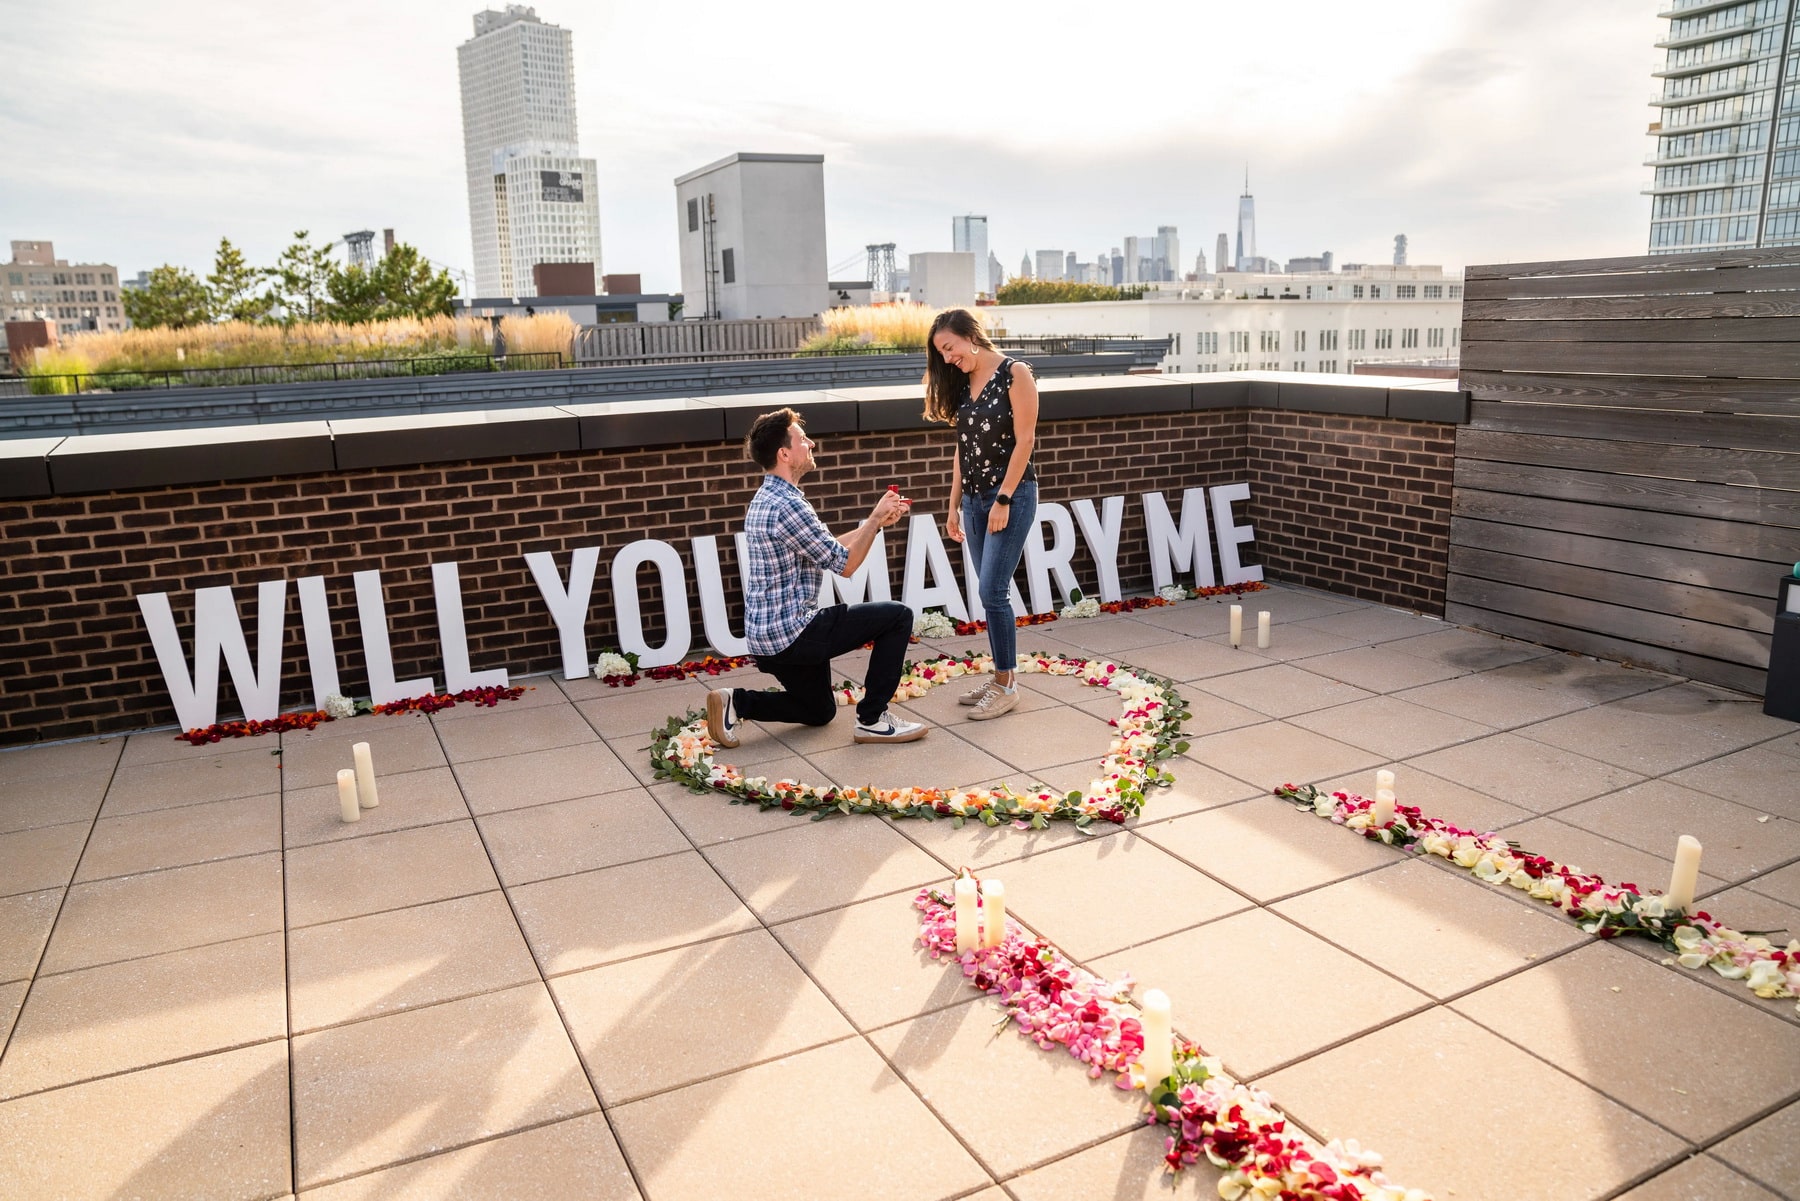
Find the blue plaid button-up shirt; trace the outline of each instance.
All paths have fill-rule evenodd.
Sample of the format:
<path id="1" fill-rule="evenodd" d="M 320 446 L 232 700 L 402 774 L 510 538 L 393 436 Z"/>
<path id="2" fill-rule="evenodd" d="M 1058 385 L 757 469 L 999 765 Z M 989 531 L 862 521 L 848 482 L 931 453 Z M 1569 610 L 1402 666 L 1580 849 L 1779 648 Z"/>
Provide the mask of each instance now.
<path id="1" fill-rule="evenodd" d="M 849 549 L 834 538 L 806 500 L 799 486 L 771 473 L 765 478 L 746 513 L 746 639 L 751 655 L 774 655 L 790 646 L 816 613 L 822 569 L 839 575 L 848 564 Z"/>

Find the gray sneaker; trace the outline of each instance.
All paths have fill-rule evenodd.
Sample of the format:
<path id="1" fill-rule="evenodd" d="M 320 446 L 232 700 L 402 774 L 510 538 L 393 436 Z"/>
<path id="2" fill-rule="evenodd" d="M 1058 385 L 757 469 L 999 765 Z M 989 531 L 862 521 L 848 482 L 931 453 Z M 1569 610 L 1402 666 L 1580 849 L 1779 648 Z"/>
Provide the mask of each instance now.
<path id="1" fill-rule="evenodd" d="M 998 687 L 992 676 L 988 676 L 982 683 L 960 695 L 958 699 L 958 704 L 964 706 L 976 706 L 991 691 Z"/>
<path id="2" fill-rule="evenodd" d="M 925 724 L 898 719 L 889 711 L 885 711 L 874 723 L 857 723 L 853 736 L 853 741 L 860 744 L 873 743 L 901 743 L 914 741 L 924 737 L 928 729 Z"/>
<path id="3" fill-rule="evenodd" d="M 734 707 L 734 693 L 730 688 L 709 691 L 706 702 L 706 724 L 708 733 L 714 742 L 724 748 L 736 748 L 741 742 L 736 733 L 737 719 Z"/>
<path id="4" fill-rule="evenodd" d="M 975 704 L 969 716 L 970 720 L 986 720 L 995 718 L 1011 710 L 1018 704 L 1019 696 L 1016 685 L 1011 692 L 996 685 Z"/>

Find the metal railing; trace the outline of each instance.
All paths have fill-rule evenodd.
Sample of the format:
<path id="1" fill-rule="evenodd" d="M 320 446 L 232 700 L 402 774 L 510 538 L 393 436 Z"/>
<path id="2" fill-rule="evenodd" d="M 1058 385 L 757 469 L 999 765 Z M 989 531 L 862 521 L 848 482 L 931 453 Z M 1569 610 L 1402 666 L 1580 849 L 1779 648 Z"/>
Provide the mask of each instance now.
<path id="1" fill-rule="evenodd" d="M 189 387 L 251 386 L 277 383 L 316 382 L 505 371 L 560 370 L 566 363 L 563 355 L 556 352 L 532 352 L 498 356 L 481 353 L 453 352 L 412 358 L 248 365 L 228 367 L 25 376 L 0 380 L 0 396 L 59 395 Z"/>

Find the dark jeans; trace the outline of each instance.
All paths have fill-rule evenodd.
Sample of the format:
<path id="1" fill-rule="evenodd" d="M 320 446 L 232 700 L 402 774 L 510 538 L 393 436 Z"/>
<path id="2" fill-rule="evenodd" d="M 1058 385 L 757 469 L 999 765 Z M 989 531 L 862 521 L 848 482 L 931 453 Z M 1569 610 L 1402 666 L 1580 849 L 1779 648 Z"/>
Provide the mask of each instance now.
<path id="1" fill-rule="evenodd" d="M 898 602 L 871 602 L 848 606 L 841 604 L 820 610 L 790 646 L 775 655 L 755 656 L 759 667 L 779 680 L 785 692 L 734 689 L 734 706 L 741 719 L 823 726 L 832 720 L 838 707 L 832 689 L 830 660 L 872 641 L 874 646 L 865 680 L 865 696 L 857 706 L 858 721 L 870 724 L 880 719 L 898 686 L 913 625 L 913 610 Z"/>
<path id="2" fill-rule="evenodd" d="M 998 493 L 998 487 L 962 497 L 961 516 L 966 541 L 978 574 L 978 593 L 988 627 L 988 636 L 996 672 L 1013 670 L 1016 662 L 1016 617 L 1010 606 L 1009 590 L 1036 517 L 1037 481 L 1022 481 L 1012 495 L 1011 511 L 1006 528 L 994 535 L 987 532 L 988 519 Z"/>

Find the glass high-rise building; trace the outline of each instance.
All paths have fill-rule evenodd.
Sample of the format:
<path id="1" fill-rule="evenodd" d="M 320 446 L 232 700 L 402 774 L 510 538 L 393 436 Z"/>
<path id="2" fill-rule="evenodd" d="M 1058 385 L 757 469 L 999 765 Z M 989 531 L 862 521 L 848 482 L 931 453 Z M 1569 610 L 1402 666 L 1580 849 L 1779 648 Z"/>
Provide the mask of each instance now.
<path id="1" fill-rule="evenodd" d="M 953 251 L 973 253 L 977 267 L 977 292 L 991 295 L 995 287 L 990 277 L 988 235 L 988 218 L 984 215 L 953 216 Z"/>
<path id="2" fill-rule="evenodd" d="M 1736 248 L 1800 245 L 1800 0 L 1670 0 L 1659 15 L 1670 22 L 1664 38 L 1656 44 L 1667 52 L 1663 67 L 1654 73 L 1661 93 L 1652 102 L 1662 115 L 1649 129 L 1655 137 L 1649 253 L 1656 254 Z"/>
<path id="3" fill-rule="evenodd" d="M 531 7 L 509 4 L 504 11 L 487 10 L 473 16 L 475 36 L 457 48 L 477 296 L 490 297 L 537 295 L 531 268 L 544 263 L 592 263 L 597 278 L 601 271 L 599 216 L 594 160 L 579 156 L 571 32 L 540 21 Z"/>

